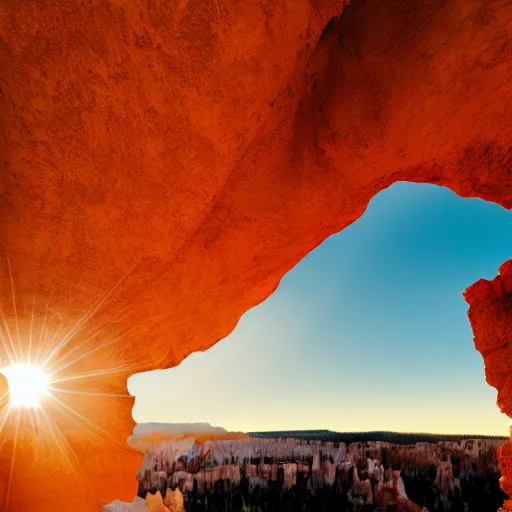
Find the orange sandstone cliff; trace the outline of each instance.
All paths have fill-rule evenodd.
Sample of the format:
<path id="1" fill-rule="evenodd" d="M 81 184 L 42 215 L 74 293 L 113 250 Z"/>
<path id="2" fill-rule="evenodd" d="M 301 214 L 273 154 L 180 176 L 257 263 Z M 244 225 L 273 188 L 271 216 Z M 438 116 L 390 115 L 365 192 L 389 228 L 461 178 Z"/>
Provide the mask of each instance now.
<path id="1" fill-rule="evenodd" d="M 2 363 L 29 358 L 45 365 L 55 384 L 39 411 L 10 412 L 1 400 L 0 511 L 92 511 L 117 498 L 130 502 L 137 491 L 135 474 L 143 456 L 125 444 L 134 427 L 125 380 L 133 373 L 176 365 L 191 352 L 207 349 L 231 332 L 242 314 L 269 296 L 287 271 L 328 236 L 357 220 L 375 194 L 399 179 L 447 186 L 462 196 L 480 197 L 512 208 L 512 4 L 503 0 L 358 0 L 347 6 L 340 0 L 220 0 L 216 2 L 143 0 L 6 0 L 0 4 L 0 282 Z M 500 407 L 511 415 L 506 334 L 510 322 L 509 295 L 470 290 L 471 314 L 477 348 L 483 351 L 489 383 L 498 388 Z M 500 315 L 501 343 L 491 340 L 492 301 Z"/>

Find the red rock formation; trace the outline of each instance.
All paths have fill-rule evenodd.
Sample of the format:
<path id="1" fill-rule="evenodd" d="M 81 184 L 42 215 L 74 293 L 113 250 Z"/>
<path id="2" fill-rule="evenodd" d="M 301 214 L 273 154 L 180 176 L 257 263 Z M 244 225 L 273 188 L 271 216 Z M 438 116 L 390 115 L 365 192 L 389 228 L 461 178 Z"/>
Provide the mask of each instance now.
<path id="1" fill-rule="evenodd" d="M 341 14 L 343 2 L 331 0 L 218 1 L 94 0 L 88 4 L 58 0 L 6 0 L 0 7 L 0 201 L 0 302 L 17 353 L 27 356 L 31 338 L 57 378 L 75 378 L 57 385 L 65 388 L 43 404 L 43 434 L 37 439 L 25 414 L 15 443 L 16 421 L 12 415 L 1 434 L 7 443 L 0 454 L 0 500 L 6 510 L 94 510 L 117 497 L 129 502 L 136 490 L 135 470 L 142 458 L 124 444 L 133 427 L 131 399 L 126 396 L 126 378 L 134 372 L 174 366 L 193 351 L 206 349 L 231 332 L 243 313 L 269 296 L 285 273 L 318 244 L 359 217 L 374 194 L 398 180 L 438 183 L 464 196 L 477 196 L 511 207 L 512 88 L 511 75 L 512 6 L 503 0 L 356 1 L 326 28 L 328 20 Z"/>
<path id="2" fill-rule="evenodd" d="M 144 492 L 152 492 L 157 489 L 180 487 L 183 492 L 193 490 L 195 479 L 198 493 L 203 493 L 205 486 L 213 491 L 216 482 L 227 480 L 234 484 L 240 484 L 241 473 L 249 479 L 249 484 L 267 487 L 269 482 L 278 482 L 278 467 L 285 470 L 287 488 L 292 486 L 297 474 L 312 475 L 315 486 L 334 485 L 337 467 L 344 474 L 352 464 L 373 476 L 375 459 L 383 461 L 388 468 L 397 463 L 404 469 L 407 476 L 428 472 L 433 465 L 438 467 L 436 482 L 445 496 L 456 486 L 460 488 L 459 476 L 455 477 L 451 457 L 455 457 L 457 469 L 462 470 L 466 480 L 476 475 L 472 468 L 474 463 L 482 475 L 491 468 L 497 471 L 496 450 L 506 442 L 502 439 L 473 439 L 404 445 L 397 445 L 386 442 L 369 442 L 341 443 L 337 446 L 331 442 L 324 443 L 290 438 L 249 438 L 243 439 L 235 438 L 212 440 L 207 448 L 194 440 L 161 441 L 146 449 L 142 468 L 138 472 L 139 488 Z M 260 464 L 250 464 L 253 458 L 260 458 Z M 179 464 L 174 463 L 184 456 L 188 460 Z"/>
<path id="3" fill-rule="evenodd" d="M 512 259 L 500 266 L 498 275 L 492 280 L 481 279 L 470 287 L 464 293 L 465 297 L 470 306 L 468 315 L 474 334 L 475 347 L 483 356 L 485 365 L 486 379 L 489 384 L 497 389 L 498 393 L 497 403 L 502 412 L 512 418 L 512 347 L 510 343 L 512 339 Z M 502 488 L 508 495 L 512 497 L 512 446 L 510 442 L 499 449 L 500 470 L 502 474 Z M 505 510 L 512 510 L 512 503 L 508 503 Z"/>

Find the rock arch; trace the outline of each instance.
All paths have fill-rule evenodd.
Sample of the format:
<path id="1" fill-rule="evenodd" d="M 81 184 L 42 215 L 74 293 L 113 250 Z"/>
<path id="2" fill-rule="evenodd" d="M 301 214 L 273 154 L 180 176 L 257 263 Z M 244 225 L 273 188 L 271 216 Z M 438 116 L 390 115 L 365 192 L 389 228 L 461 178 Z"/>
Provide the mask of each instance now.
<path id="1" fill-rule="evenodd" d="M 176 365 L 192 351 L 205 350 L 232 330 L 242 314 L 272 293 L 282 276 L 315 246 L 359 217 L 374 194 L 398 180 L 443 184 L 462 196 L 477 196 L 512 208 L 512 87 L 511 80 L 512 6 L 504 0 L 356 1 L 344 8 L 340 1 L 287 0 L 198 2 L 95 0 L 86 5 L 62 0 L 21 2 L 7 0 L 0 8 L 1 129 L 0 218 L 0 294 L 3 317 L 3 341 L 27 355 L 29 339 L 57 373 L 60 403 L 48 398 L 36 427 L 25 414 L 18 422 L 8 417 L 2 434 L 5 445 L 0 456 L 0 498 L 5 510 L 94 510 L 117 497 L 128 502 L 136 491 L 135 472 L 141 458 L 124 444 L 134 425 L 125 381 L 131 373 Z M 500 408 L 509 415 L 509 264 L 494 282 L 479 282 L 466 293 L 477 346 L 484 355 L 489 383 L 498 388 Z M 508 488 L 507 448 L 503 449 L 504 489 Z"/>

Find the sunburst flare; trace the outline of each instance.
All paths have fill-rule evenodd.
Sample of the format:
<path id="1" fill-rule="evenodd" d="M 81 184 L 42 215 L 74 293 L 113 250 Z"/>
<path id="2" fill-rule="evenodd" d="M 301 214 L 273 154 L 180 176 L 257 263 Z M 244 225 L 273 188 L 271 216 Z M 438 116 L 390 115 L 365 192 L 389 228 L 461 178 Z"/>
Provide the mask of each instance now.
<path id="1" fill-rule="evenodd" d="M 67 316 L 62 310 L 52 311 L 50 297 L 43 308 L 44 315 L 39 314 L 37 288 L 30 300 L 22 300 L 23 295 L 15 292 L 16 281 L 8 261 L 9 279 L 5 281 L 11 286 L 11 301 L 0 303 L 0 375 L 4 377 L 0 399 L 0 448 L 3 452 L 2 464 L 7 471 L 2 477 L 5 484 L 0 503 L 2 510 L 16 510 L 20 488 L 24 480 L 23 460 L 32 460 L 33 478 L 57 478 L 61 480 L 81 482 L 83 499 L 95 501 L 98 475 L 91 472 L 89 455 L 96 459 L 92 449 L 105 454 L 107 449 L 113 458 L 116 453 L 133 461 L 135 452 L 124 443 L 129 434 L 124 427 L 130 424 L 127 415 L 133 405 L 133 396 L 126 393 L 120 380 L 137 371 L 136 367 L 118 356 L 121 352 L 114 346 L 124 340 L 128 330 L 119 331 L 122 319 L 116 317 L 107 323 L 101 311 L 108 300 L 123 283 L 134 267 L 97 300 L 73 325 L 69 325 Z M 105 410 L 108 418 L 117 417 L 123 426 L 104 417 Z"/>

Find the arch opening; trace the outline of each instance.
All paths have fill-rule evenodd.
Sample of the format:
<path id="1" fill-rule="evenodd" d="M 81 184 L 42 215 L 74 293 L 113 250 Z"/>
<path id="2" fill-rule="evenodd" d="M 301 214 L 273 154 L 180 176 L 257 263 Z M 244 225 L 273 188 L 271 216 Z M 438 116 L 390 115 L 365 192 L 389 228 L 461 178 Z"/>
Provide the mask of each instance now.
<path id="1" fill-rule="evenodd" d="M 494 204 L 475 199 L 463 199 L 444 188 L 400 182 L 379 193 L 369 205 L 364 215 L 347 229 L 329 238 L 284 276 L 277 291 L 262 304 L 245 314 L 231 335 L 207 351 L 192 355 L 174 369 L 131 377 L 128 387 L 137 397 L 134 419 L 160 423 L 191 423 L 204 422 L 225 427 L 230 432 L 329 430 L 337 432 L 396 431 L 506 436 L 510 420 L 493 405 L 496 395 L 481 378 L 483 370 L 481 355 L 471 349 L 472 336 L 462 291 L 480 276 L 493 277 L 499 264 L 511 254 L 512 220 L 510 213 Z"/>
<path id="2" fill-rule="evenodd" d="M 495 393 L 478 375 L 483 376 L 483 356 L 472 349 L 472 338 L 463 291 L 480 277 L 493 278 L 500 263 L 512 253 L 512 215 L 497 205 L 476 199 L 464 199 L 439 186 L 402 182 L 382 191 L 371 201 L 363 216 L 343 231 L 327 239 L 285 275 L 276 291 L 263 303 L 244 314 L 231 334 L 206 352 L 194 353 L 172 369 L 131 376 L 128 389 L 136 398 L 133 414 L 137 422 L 174 423 L 207 422 L 235 431 L 310 430 L 358 431 L 371 430 L 372 417 L 379 430 L 457 434 L 508 435 L 509 420 L 494 407 Z M 347 416 L 361 416 L 361 421 L 347 422 Z M 310 407 L 311 414 L 303 415 L 304 407 Z M 289 405 L 284 411 L 281 405 L 285 399 Z"/>

